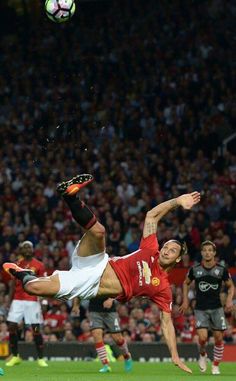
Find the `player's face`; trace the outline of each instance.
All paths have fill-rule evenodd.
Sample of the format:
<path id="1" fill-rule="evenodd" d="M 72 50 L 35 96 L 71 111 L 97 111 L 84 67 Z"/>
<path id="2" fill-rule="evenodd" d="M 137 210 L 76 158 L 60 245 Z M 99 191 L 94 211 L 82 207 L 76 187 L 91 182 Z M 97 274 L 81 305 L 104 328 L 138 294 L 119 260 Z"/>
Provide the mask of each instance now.
<path id="1" fill-rule="evenodd" d="M 175 242 L 171 241 L 169 241 L 165 243 L 160 251 L 159 262 L 161 266 L 166 267 L 175 264 L 180 258 L 180 254 L 181 248 L 179 244 Z"/>
<path id="2" fill-rule="evenodd" d="M 21 254 L 26 258 L 31 258 L 33 255 L 33 247 L 31 245 L 27 244 L 25 244 L 21 249 Z"/>
<path id="3" fill-rule="evenodd" d="M 204 245 L 201 251 L 201 253 L 203 260 L 208 261 L 212 261 L 210 260 L 214 259 L 216 253 L 213 247 L 211 246 L 213 245 Z"/>

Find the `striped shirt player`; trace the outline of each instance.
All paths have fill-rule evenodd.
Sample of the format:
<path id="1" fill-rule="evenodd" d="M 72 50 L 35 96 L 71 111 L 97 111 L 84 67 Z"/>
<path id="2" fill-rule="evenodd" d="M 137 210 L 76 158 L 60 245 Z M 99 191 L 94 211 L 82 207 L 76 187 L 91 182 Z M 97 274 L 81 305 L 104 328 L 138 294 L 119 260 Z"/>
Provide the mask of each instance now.
<path id="1" fill-rule="evenodd" d="M 103 365 L 103 367 L 98 371 L 101 373 L 106 373 L 111 371 L 110 365 L 109 354 L 108 352 L 110 348 L 105 346 L 103 336 L 104 332 L 108 332 L 111 336 L 115 343 L 118 347 L 123 355 L 124 359 L 124 368 L 126 372 L 130 372 L 132 369 L 132 362 L 131 355 L 128 349 L 127 343 L 121 331 L 119 320 L 119 316 L 116 310 L 115 303 L 113 298 L 99 298 L 97 299 L 91 299 L 89 303 L 89 312 L 90 328 L 94 339 L 95 347 L 98 357 Z"/>

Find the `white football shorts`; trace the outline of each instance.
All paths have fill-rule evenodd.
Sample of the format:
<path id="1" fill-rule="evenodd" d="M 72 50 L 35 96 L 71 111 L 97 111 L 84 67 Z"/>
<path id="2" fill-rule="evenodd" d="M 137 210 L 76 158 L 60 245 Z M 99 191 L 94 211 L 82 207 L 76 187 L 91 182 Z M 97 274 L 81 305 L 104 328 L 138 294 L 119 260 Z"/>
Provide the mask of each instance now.
<path id="1" fill-rule="evenodd" d="M 102 275 L 108 262 L 108 254 L 104 252 L 89 256 L 85 257 L 81 257 L 77 255 L 78 249 L 78 245 L 77 245 L 72 255 L 72 268 L 68 271 L 60 271 L 56 270 L 53 275 L 58 274 L 60 283 L 60 288 L 59 292 L 55 296 L 55 298 L 63 300 L 69 300 L 78 297 L 82 300 L 94 298 L 97 294 L 101 278 Z"/>
<path id="2" fill-rule="evenodd" d="M 42 324 L 43 320 L 42 315 L 40 302 L 36 301 L 17 300 L 13 300 L 11 304 L 7 319 L 7 321 L 11 322 L 18 323 L 18 324 L 24 319 L 25 324 Z"/>

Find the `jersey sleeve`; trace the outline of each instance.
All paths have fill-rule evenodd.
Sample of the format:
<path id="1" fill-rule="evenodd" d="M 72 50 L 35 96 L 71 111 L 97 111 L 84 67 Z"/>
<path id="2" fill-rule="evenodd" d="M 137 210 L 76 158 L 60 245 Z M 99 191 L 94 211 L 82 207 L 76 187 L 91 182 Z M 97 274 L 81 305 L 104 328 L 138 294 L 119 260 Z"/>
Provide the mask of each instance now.
<path id="1" fill-rule="evenodd" d="M 38 268 L 37 275 L 40 277 L 46 276 L 47 275 L 45 267 L 43 263 L 41 263 L 39 267 L 38 265 Z"/>
<path id="2" fill-rule="evenodd" d="M 158 251 L 159 250 L 159 246 L 156 234 L 152 234 L 145 238 L 143 236 L 142 239 L 140 243 L 140 249 L 149 249 L 154 251 Z"/>
<path id="3" fill-rule="evenodd" d="M 195 278 L 194 275 L 193 268 L 191 267 L 188 272 L 187 275 L 187 276 L 192 282 Z"/>
<path id="4" fill-rule="evenodd" d="M 230 274 L 226 268 L 224 268 L 222 278 L 223 281 L 227 281 L 227 280 L 231 279 L 231 275 Z"/>
<path id="5" fill-rule="evenodd" d="M 161 295 L 155 296 L 152 299 L 152 301 L 158 306 L 160 310 L 169 313 L 171 313 L 172 309 L 172 296 L 171 291 L 167 291 L 166 293 Z"/>

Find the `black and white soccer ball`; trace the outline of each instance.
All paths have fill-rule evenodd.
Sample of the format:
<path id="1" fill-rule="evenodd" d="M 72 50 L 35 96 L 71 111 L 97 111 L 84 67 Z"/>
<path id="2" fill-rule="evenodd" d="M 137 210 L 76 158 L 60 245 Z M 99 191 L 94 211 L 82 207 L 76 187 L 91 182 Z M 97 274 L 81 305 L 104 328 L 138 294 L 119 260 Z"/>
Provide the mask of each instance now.
<path id="1" fill-rule="evenodd" d="M 70 19 L 74 14 L 76 9 L 75 2 L 74 0 L 46 0 L 45 5 L 45 10 L 47 15 L 49 19 L 57 23 L 61 23 L 66 21 Z"/>

